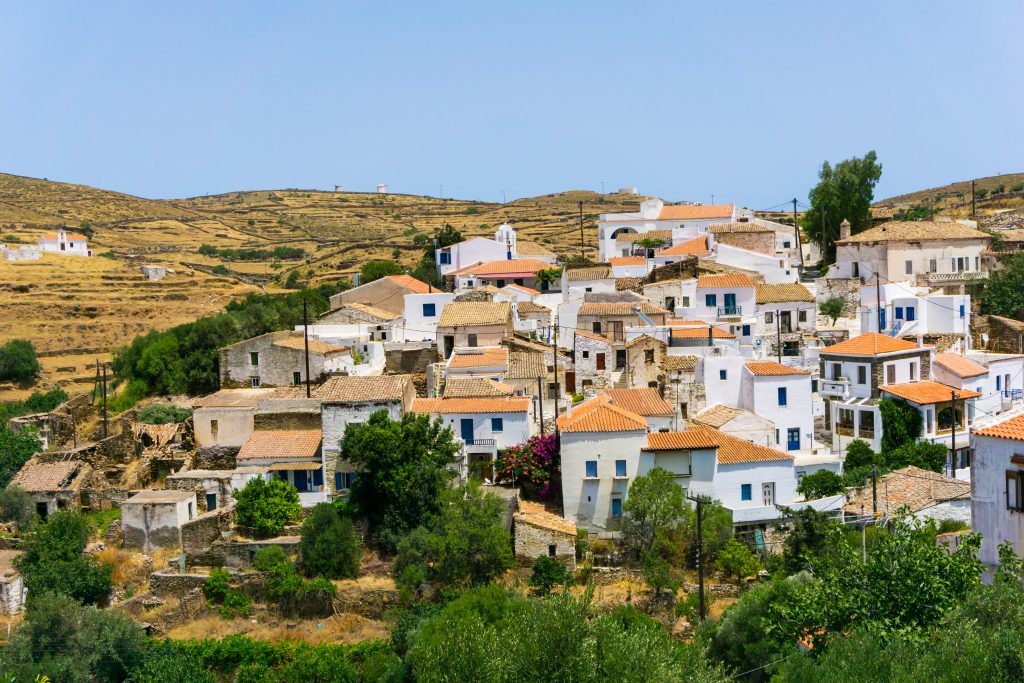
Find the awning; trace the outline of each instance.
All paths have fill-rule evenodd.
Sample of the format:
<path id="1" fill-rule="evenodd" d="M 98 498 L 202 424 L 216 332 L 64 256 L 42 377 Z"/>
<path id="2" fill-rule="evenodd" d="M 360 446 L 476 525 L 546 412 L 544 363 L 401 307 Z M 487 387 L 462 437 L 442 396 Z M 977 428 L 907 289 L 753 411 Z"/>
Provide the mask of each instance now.
<path id="1" fill-rule="evenodd" d="M 290 462 L 274 463 L 267 468 L 271 471 L 279 471 L 316 470 L 321 469 L 323 465 L 320 461 L 296 461 L 294 462 Z"/>

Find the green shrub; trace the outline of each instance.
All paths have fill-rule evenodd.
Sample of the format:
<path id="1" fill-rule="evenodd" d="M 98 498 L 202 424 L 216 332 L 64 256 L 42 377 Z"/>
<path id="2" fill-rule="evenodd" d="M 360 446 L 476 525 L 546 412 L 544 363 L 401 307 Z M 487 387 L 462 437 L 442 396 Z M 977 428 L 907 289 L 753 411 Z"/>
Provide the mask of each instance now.
<path id="1" fill-rule="evenodd" d="M 231 274 L 229 270 L 226 266 L 222 264 L 218 264 L 212 268 L 212 273 L 217 275 L 224 276 L 228 276 Z"/>
<path id="2" fill-rule="evenodd" d="M 49 592 L 65 595 L 85 604 L 94 604 L 101 601 L 110 593 L 112 566 L 99 564 L 94 556 L 83 554 L 93 532 L 92 526 L 84 516 L 72 510 L 59 510 L 25 535 L 21 548 L 23 553 L 15 559 L 15 567 L 21 572 L 30 601 Z"/>
<path id="3" fill-rule="evenodd" d="M 735 539 L 730 539 L 719 552 L 716 563 L 720 570 L 738 582 L 759 572 L 762 567 L 760 562 L 747 545 Z"/>
<path id="4" fill-rule="evenodd" d="M 116 260 L 116 256 L 114 252 L 110 251 L 104 251 L 106 252 L 101 252 L 96 255 L 101 258 L 105 258 L 111 260 Z"/>
<path id="5" fill-rule="evenodd" d="M 28 383 L 34 380 L 41 370 L 33 344 L 29 341 L 21 339 L 14 339 L 0 346 L 0 381 L 12 381 L 20 383 Z"/>
<path id="6" fill-rule="evenodd" d="M 11 485 L 0 491 L 0 521 L 16 523 L 20 529 L 27 527 L 35 518 L 35 504 L 31 494 L 16 486 Z"/>
<path id="7" fill-rule="evenodd" d="M 139 410 L 137 414 L 138 421 L 147 424 L 159 425 L 162 424 L 174 424 L 182 422 L 188 418 L 192 413 L 191 409 L 183 408 L 168 404 L 154 404 L 143 407 Z"/>
<path id="8" fill-rule="evenodd" d="M 802 478 L 797 487 L 797 491 L 807 500 L 815 500 L 838 494 L 843 491 L 843 478 L 827 469 L 821 469 Z"/>
<path id="9" fill-rule="evenodd" d="M 239 526 L 251 528 L 262 534 L 278 534 L 289 521 L 296 520 L 302 516 L 298 493 L 294 486 L 278 479 L 267 481 L 261 478 L 256 478 L 249 481 L 244 488 L 233 493 L 236 500 L 236 522 Z"/>
<path id="10" fill-rule="evenodd" d="M 564 564 L 550 557 L 542 555 L 537 558 L 532 567 L 532 574 L 529 582 L 530 586 L 536 588 L 539 594 L 546 595 L 556 586 L 567 586 L 572 584 L 574 578 Z"/>
<path id="11" fill-rule="evenodd" d="M 251 614 L 250 598 L 239 590 L 231 589 L 224 596 L 219 612 L 222 618 L 229 619 L 239 617 L 247 617 Z"/>
<path id="12" fill-rule="evenodd" d="M 359 575 L 361 552 L 361 547 L 352 525 L 351 520 L 340 516 L 337 509 L 331 503 L 320 503 L 314 507 L 303 523 L 298 549 L 304 572 L 307 576 L 317 576 L 332 579 L 354 578 Z"/>
<path id="13" fill-rule="evenodd" d="M 222 569 L 214 569 L 209 575 L 203 586 L 203 592 L 208 601 L 215 604 L 219 604 L 223 603 L 225 597 L 231 588 L 230 584 L 231 580 L 230 573 Z"/>

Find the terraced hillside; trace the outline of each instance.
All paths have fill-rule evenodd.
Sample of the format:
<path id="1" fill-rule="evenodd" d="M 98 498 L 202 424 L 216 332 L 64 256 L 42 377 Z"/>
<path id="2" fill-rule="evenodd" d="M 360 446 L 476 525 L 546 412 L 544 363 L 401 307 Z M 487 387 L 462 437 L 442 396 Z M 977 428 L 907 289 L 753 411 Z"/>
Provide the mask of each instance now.
<path id="1" fill-rule="evenodd" d="M 110 349 L 149 329 L 163 329 L 219 310 L 231 298 L 252 291 L 275 290 L 293 270 L 311 284 L 349 278 L 367 259 L 394 259 L 413 267 L 423 252 L 413 241 L 448 222 L 467 236 L 490 234 L 503 220 L 514 224 L 522 239 L 536 242 L 562 255 L 580 253 L 578 202 L 584 201 L 586 252 L 593 257 L 596 247 L 595 225 L 597 213 L 636 210 L 640 197 L 569 192 L 497 204 L 394 194 L 340 193 L 305 190 L 252 191 L 187 199 L 151 200 L 85 186 L 0 174 L 0 239 L 9 244 L 35 242 L 40 234 L 62 225 L 89 232 L 93 259 L 47 254 L 40 261 L 0 262 L 0 339 L 27 338 L 44 354 L 42 385 L 63 384 L 87 388 L 96 357 L 108 358 Z M 290 260 L 237 261 L 198 253 L 203 243 L 221 249 L 271 249 L 276 246 L 302 247 L 307 256 Z M 150 282 L 140 273 L 142 264 L 161 264 L 176 271 L 159 282 Z M 20 397 L 30 390 L 0 385 L 0 400 Z"/>
<path id="2" fill-rule="evenodd" d="M 971 215 L 971 180 L 954 182 L 944 186 L 926 189 L 877 201 L 873 206 L 878 210 L 894 211 L 915 206 L 923 206 L 935 209 L 946 215 L 965 217 Z M 1019 209 L 1024 206 L 1024 173 L 1013 173 L 974 179 L 978 216 L 986 216 Z"/>

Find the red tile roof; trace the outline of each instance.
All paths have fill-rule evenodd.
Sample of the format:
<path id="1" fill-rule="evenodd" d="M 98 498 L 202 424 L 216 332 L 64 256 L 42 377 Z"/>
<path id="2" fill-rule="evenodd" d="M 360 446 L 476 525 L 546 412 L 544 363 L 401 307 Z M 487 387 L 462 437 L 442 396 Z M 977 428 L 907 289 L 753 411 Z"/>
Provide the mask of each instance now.
<path id="1" fill-rule="evenodd" d="M 914 343 L 907 340 L 876 333 L 866 333 L 821 349 L 820 355 L 842 355 L 873 356 L 896 352 L 917 350 L 921 348 Z"/>
<path id="2" fill-rule="evenodd" d="M 610 345 L 612 340 L 602 334 L 584 330 L 574 330 L 575 336 L 587 338 L 600 341 Z"/>
<path id="3" fill-rule="evenodd" d="M 498 366 L 507 366 L 509 361 L 508 356 L 508 349 L 504 347 L 482 347 L 470 349 L 459 349 L 450 357 L 449 368 L 454 369 L 461 369 Z"/>
<path id="4" fill-rule="evenodd" d="M 697 288 L 739 288 L 754 287 L 754 283 L 747 275 L 736 273 L 722 274 L 702 275 L 697 278 Z"/>
<path id="5" fill-rule="evenodd" d="M 435 414 L 467 414 L 529 412 L 532 400 L 528 397 L 475 397 L 471 398 L 417 398 L 412 402 L 411 412 Z"/>
<path id="6" fill-rule="evenodd" d="M 1018 415 L 988 427 L 972 430 L 972 435 L 1024 441 L 1024 415 Z"/>
<path id="7" fill-rule="evenodd" d="M 715 430 L 705 429 L 695 427 L 679 432 L 652 432 L 647 435 L 647 446 L 641 449 L 645 451 L 702 449 L 718 447 L 721 441 L 718 437 L 721 433 L 715 433 Z"/>
<path id="8" fill-rule="evenodd" d="M 322 430 L 258 430 L 253 432 L 249 438 L 242 446 L 237 456 L 237 461 L 272 459 L 297 459 L 310 460 L 316 458 L 319 454 L 322 437 Z"/>
<path id="9" fill-rule="evenodd" d="M 429 292 L 438 290 L 432 289 L 430 285 L 408 275 L 398 275 L 386 276 L 386 279 L 411 291 L 418 294 L 431 293 Z"/>
<path id="10" fill-rule="evenodd" d="M 344 376 L 330 377 L 322 384 L 313 388 L 312 394 L 313 398 L 322 399 L 324 403 L 377 402 L 402 401 L 411 380 L 411 375 L 381 375 L 379 376 Z"/>
<path id="11" fill-rule="evenodd" d="M 671 405 L 662 398 L 656 388 L 646 387 L 630 389 L 607 389 L 603 393 L 611 399 L 612 404 L 644 417 L 659 416 L 671 417 L 674 413 Z"/>
<path id="12" fill-rule="evenodd" d="M 693 239 L 680 243 L 657 252 L 656 256 L 687 255 L 706 255 L 710 253 L 707 242 L 707 236 L 700 236 Z"/>
<path id="13" fill-rule="evenodd" d="M 567 433 L 578 432 L 602 432 L 647 431 L 648 426 L 646 421 L 643 417 L 621 407 L 614 405 L 609 397 L 605 395 L 600 395 L 572 409 L 572 414 L 566 413 L 559 417 L 557 422 L 560 430 Z"/>
<path id="14" fill-rule="evenodd" d="M 701 205 L 663 205 L 657 220 L 693 220 L 723 218 L 732 218 L 734 211 L 734 204 L 723 204 Z"/>
<path id="15" fill-rule="evenodd" d="M 648 433 L 648 446 L 642 450 L 669 450 L 676 449 L 717 448 L 717 461 L 721 464 L 734 464 L 788 460 L 792 460 L 793 456 L 781 451 L 759 445 L 706 426 L 699 425 L 682 432 Z"/>
<path id="16" fill-rule="evenodd" d="M 942 354 L 937 355 L 934 359 L 934 363 L 939 365 L 946 369 L 955 375 L 962 378 L 969 378 L 984 375 L 988 373 L 988 369 L 985 367 L 957 354 L 947 352 Z"/>
<path id="17" fill-rule="evenodd" d="M 881 387 L 881 391 L 912 402 L 918 405 L 925 405 L 950 402 L 954 393 L 957 400 L 976 398 L 982 396 L 978 392 L 966 389 L 959 389 L 931 380 L 923 380 L 916 382 L 893 385 L 886 385 Z"/>
<path id="18" fill-rule="evenodd" d="M 449 275 L 503 275 L 515 273 L 524 273 L 533 274 L 539 271 L 554 268 L 553 264 L 534 259 L 511 259 L 487 262 L 450 272 Z"/>
<path id="19" fill-rule="evenodd" d="M 765 360 L 763 361 L 749 361 L 745 363 L 745 367 L 754 375 L 759 376 L 776 376 L 799 375 L 810 375 L 811 371 L 798 368 L 789 367 L 775 361 Z"/>
<path id="20" fill-rule="evenodd" d="M 513 283 L 506 285 L 506 288 L 510 288 L 514 289 L 534 295 L 542 293 L 538 290 L 521 285 Z"/>
<path id="21" fill-rule="evenodd" d="M 707 339 L 709 327 L 705 325 L 701 327 L 688 327 L 674 326 L 670 327 L 671 337 L 681 339 Z M 735 335 L 728 331 L 717 327 L 711 327 L 711 337 L 714 339 L 735 339 Z"/>
<path id="22" fill-rule="evenodd" d="M 615 266 L 646 265 L 647 259 L 642 256 L 619 256 L 615 257 L 611 257 L 607 259 L 609 264 Z"/>

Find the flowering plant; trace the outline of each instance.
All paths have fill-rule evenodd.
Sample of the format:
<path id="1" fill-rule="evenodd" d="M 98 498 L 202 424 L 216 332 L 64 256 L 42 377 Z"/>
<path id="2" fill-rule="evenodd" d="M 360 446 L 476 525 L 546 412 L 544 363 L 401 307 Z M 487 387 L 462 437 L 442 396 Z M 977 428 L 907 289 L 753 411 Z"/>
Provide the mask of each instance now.
<path id="1" fill-rule="evenodd" d="M 556 484 L 560 471 L 560 461 L 555 434 L 533 436 L 525 443 L 500 450 L 497 457 L 495 478 L 498 483 L 511 483 L 520 487 L 525 494 L 535 494 L 543 498 L 553 495 L 557 488 Z"/>

